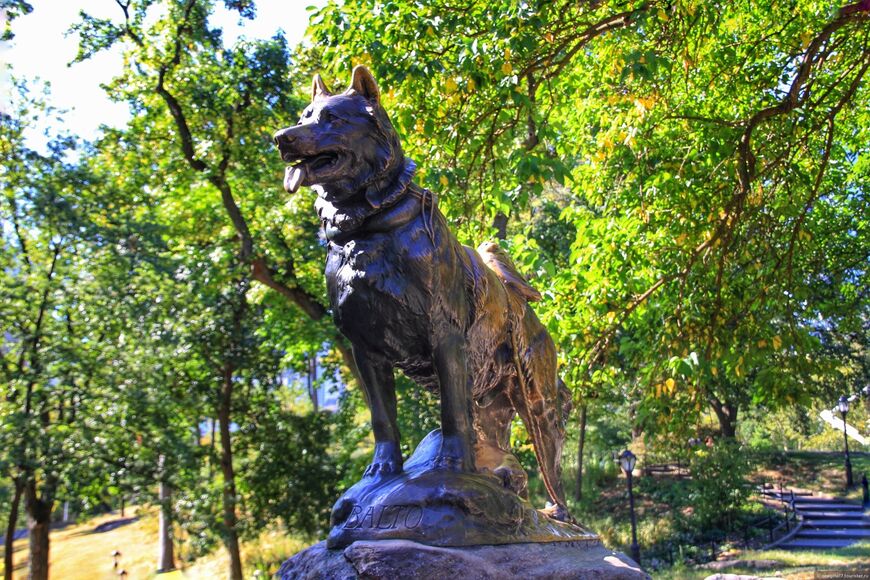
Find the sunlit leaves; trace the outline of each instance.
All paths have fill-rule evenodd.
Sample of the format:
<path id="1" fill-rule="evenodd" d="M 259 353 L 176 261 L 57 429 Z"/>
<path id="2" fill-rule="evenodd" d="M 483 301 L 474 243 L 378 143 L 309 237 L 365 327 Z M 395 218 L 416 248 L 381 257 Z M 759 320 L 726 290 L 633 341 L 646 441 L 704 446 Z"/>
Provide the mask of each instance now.
<path id="1" fill-rule="evenodd" d="M 327 6 L 316 14 L 311 37 L 323 44 L 320 65 L 341 76 L 363 54 L 393 98 L 386 103 L 403 132 L 410 156 L 425 160 L 426 184 L 441 192 L 441 205 L 466 239 L 478 242 L 497 213 L 512 215 L 507 247 L 548 298 L 537 308 L 560 344 L 563 375 L 575 389 L 627 394 L 663 412 L 656 399 L 669 399 L 667 415 L 691 422 L 710 400 L 780 405 L 825 388 L 821 376 L 842 380 L 824 353 L 837 332 L 867 323 L 867 301 L 848 280 L 866 280 L 867 232 L 866 164 L 857 135 L 866 135 L 867 110 L 842 104 L 867 102 L 866 81 L 849 93 L 866 63 L 866 29 L 854 23 L 835 35 L 822 47 L 831 53 L 813 68 L 807 80 L 809 101 L 785 115 L 772 117 L 754 128 L 751 145 L 755 174 L 745 198 L 740 192 L 741 137 L 752 114 L 783 99 L 811 42 L 838 13 L 829 4 L 807 1 L 786 8 L 773 3 L 700 3 L 654 4 L 636 13 L 629 24 L 594 38 L 556 67 L 584 27 L 627 8 L 599 2 L 594 8 L 552 7 L 547 3 L 471 3 L 462 10 L 400 2 L 380 4 L 360 0 Z M 567 246 L 548 258 L 535 244 L 558 225 L 566 229 Z M 540 198 L 557 207 L 558 218 L 533 226 L 541 210 Z M 835 125 L 828 163 L 821 162 L 829 117 Z M 671 428 L 674 424 L 650 419 L 647 427 Z M 531 126 L 538 141 L 528 141 Z"/>

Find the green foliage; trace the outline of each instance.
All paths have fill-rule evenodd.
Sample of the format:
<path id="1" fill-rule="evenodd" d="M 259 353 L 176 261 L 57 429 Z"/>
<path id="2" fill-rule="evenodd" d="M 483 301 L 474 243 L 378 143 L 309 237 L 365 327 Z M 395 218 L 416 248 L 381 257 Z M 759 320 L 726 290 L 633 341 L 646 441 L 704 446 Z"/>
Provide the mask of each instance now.
<path id="1" fill-rule="evenodd" d="M 270 134 L 294 121 L 308 94 L 311 72 L 320 71 L 336 89 L 355 63 L 370 65 L 408 154 L 419 162 L 418 181 L 433 190 L 460 239 L 473 245 L 496 233 L 495 221 L 508 218 L 504 246 L 545 297 L 534 307 L 558 343 L 561 377 L 587 409 L 584 510 L 620 483 L 610 453 L 644 434 L 647 456 L 691 454 L 692 484 L 659 487 L 640 479 L 638 491 L 681 512 L 666 532 L 642 523 L 647 540 L 710 527 L 733 528 L 746 500 L 747 455 L 719 437 L 714 447 L 686 451 L 685 440 L 710 431 L 714 420 L 753 447 L 839 447 L 841 437 L 815 420 L 843 392 L 854 392 L 870 378 L 868 276 L 868 117 L 870 57 L 866 11 L 834 7 L 824 2 L 566 2 L 473 0 L 464 3 L 350 0 L 311 10 L 310 45 L 290 48 L 282 37 L 227 45 L 209 20 L 218 2 L 210 0 L 136 0 L 120 3 L 114 19 L 80 14 L 78 62 L 110 48 L 122 50 L 126 69 L 106 87 L 112 98 L 130 104 L 132 119 L 89 145 L 59 134 L 41 154 L 24 143 L 24 129 L 32 120 L 55 114 L 21 86 L 20 108 L 0 118 L 0 312 L 4 321 L 0 341 L 0 476 L 39 483 L 47 501 L 75 499 L 87 509 L 123 497 L 153 502 L 158 477 L 174 488 L 173 510 L 188 539 L 188 557 L 207 552 L 225 533 L 221 502 L 232 502 L 247 537 L 272 520 L 310 535 L 321 533 L 332 497 L 359 478 L 371 454 L 370 426 L 359 389 L 345 391 L 336 415 L 313 414 L 278 377 L 327 348 L 326 367 L 353 384 L 351 351 L 330 321 L 322 272 L 323 249 L 309 195 L 286 197 Z M 398 377 L 399 419 L 405 456 L 438 422 L 437 397 Z M 236 488 L 234 497 L 220 468 L 220 438 L 201 434 L 222 413 L 231 419 Z M 532 495 L 540 490 L 527 434 L 517 421 L 512 447 L 532 475 Z M 0 0 L 9 22 L 32 9 L 28 1 Z M 607 517 L 602 533 L 624 543 L 624 518 Z M 565 475 L 577 469 L 577 434 L 571 423 Z M 254 1 L 224 0 L 242 19 L 255 16 Z"/>
<path id="2" fill-rule="evenodd" d="M 16 18 L 31 13 L 33 9 L 31 3 L 24 0 L 0 0 L 0 10 L 4 15 L 4 23 L 2 35 L 0 35 L 0 41 L 8 41 L 14 39 L 14 34 L 12 31 L 12 21 Z"/>
<path id="3" fill-rule="evenodd" d="M 123 340 L 125 309 L 123 275 L 136 264 L 124 253 L 125 227 L 111 228 L 101 216 L 112 213 L 119 224 L 128 222 L 130 206 L 92 169 L 67 161 L 81 143 L 63 134 L 49 142 L 47 155 L 38 153 L 25 146 L 23 134 L 28 118 L 53 113 L 23 85 L 18 86 L 18 109 L 13 116 L 0 117 L 0 146 L 5 158 L 0 179 L 0 217 L 4 225 L 0 248 L 0 296 L 3 306 L 0 370 L 4 392 L 0 404 L 0 470 L 20 484 L 40 492 L 39 498 L 26 503 L 31 512 L 41 502 L 50 509 L 58 497 L 74 497 L 99 502 L 99 489 L 107 483 L 113 459 L 107 455 L 107 443 L 123 436 L 123 425 L 103 423 L 119 417 L 110 397 L 119 377 L 119 347 Z"/>
<path id="4" fill-rule="evenodd" d="M 314 539 L 328 530 L 329 514 L 338 492 L 337 484 L 342 478 L 345 466 L 337 462 L 335 456 L 329 453 L 331 421 L 327 413 L 314 413 L 302 416 L 281 410 L 280 406 L 263 399 L 260 409 L 242 431 L 243 444 L 249 446 L 252 451 L 250 459 L 244 463 L 242 475 L 247 489 L 247 507 L 253 517 L 249 524 L 253 533 L 277 521 L 282 521 L 288 529 L 296 530 Z"/>
<path id="5" fill-rule="evenodd" d="M 339 488 L 346 489 L 358 481 L 362 476 L 371 459 L 371 454 L 373 450 L 373 439 L 369 422 L 365 412 L 365 404 L 360 390 L 347 390 L 340 396 L 339 407 L 335 419 L 335 431 L 334 438 L 335 448 L 332 452 L 336 454 L 338 463 L 344 467 L 344 477 L 339 483 Z"/>
<path id="6" fill-rule="evenodd" d="M 691 487 L 688 497 L 690 505 L 694 512 L 693 517 L 695 525 L 701 529 L 718 529 L 729 531 L 734 529 L 738 514 L 744 507 L 752 490 L 747 478 L 753 466 L 745 449 L 738 444 L 727 440 L 721 440 L 711 447 L 699 447 L 690 456 Z"/>
<path id="7" fill-rule="evenodd" d="M 773 410 L 762 407 L 748 411 L 741 422 L 740 431 L 740 439 L 753 449 L 774 451 L 797 450 L 808 443 L 809 439 L 820 434 L 830 432 L 833 436 L 838 434 L 827 425 L 816 418 L 822 409 L 817 406 L 800 406 L 796 405 Z M 812 445 L 813 450 L 825 448 Z M 842 432 L 840 432 L 839 442 L 842 443 Z"/>
<path id="8" fill-rule="evenodd" d="M 398 374 L 396 378 L 397 386 L 398 424 L 402 439 L 402 455 L 407 458 L 421 440 L 433 430 L 440 428 L 440 409 L 436 393 L 420 387 L 403 375 Z"/>
<path id="9" fill-rule="evenodd" d="M 425 160 L 422 180 L 440 194 L 441 204 L 465 240 L 479 241 L 498 212 L 510 215 L 507 244 L 517 262 L 536 278 L 547 298 L 538 308 L 560 345 L 563 377 L 578 395 L 605 393 L 640 403 L 635 422 L 647 431 L 679 431 L 688 437 L 707 405 L 720 410 L 804 402 L 834 383 L 846 386 L 856 375 L 841 361 L 861 356 L 842 348 L 834 355 L 832 343 L 852 341 L 866 345 L 866 297 L 850 290 L 866 283 L 867 220 L 866 167 L 860 143 L 867 126 L 867 109 L 849 105 L 867 101 L 865 31 L 861 15 L 832 10 L 827 3 L 807 1 L 785 7 L 772 3 L 601 3 L 565 5 L 542 2 L 470 2 L 460 10 L 443 2 L 427 3 L 357 1 L 329 4 L 315 13 L 311 29 L 316 48 L 301 52 L 303 71 L 319 67 L 339 76 L 359 61 L 373 67 L 410 156 Z M 548 219 L 545 233 L 535 226 L 546 207 L 558 207 L 561 228 Z"/>

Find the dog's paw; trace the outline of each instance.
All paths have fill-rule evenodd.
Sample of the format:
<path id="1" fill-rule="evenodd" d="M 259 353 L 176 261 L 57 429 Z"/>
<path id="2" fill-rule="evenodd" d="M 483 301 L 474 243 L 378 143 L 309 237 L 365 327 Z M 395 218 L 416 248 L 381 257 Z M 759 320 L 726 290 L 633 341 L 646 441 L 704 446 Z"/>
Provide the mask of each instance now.
<path id="1" fill-rule="evenodd" d="M 394 442 L 382 442 L 375 444 L 375 451 L 372 463 L 366 469 L 364 473 L 364 477 L 374 477 L 395 474 L 401 472 L 403 467 L 403 463 L 398 444 Z"/>
<path id="2" fill-rule="evenodd" d="M 447 469 L 453 471 L 469 471 L 473 470 L 472 455 L 465 444 L 462 438 L 457 436 L 447 436 L 442 439 L 441 446 L 437 455 L 433 458 L 432 463 L 434 469 Z"/>
<path id="3" fill-rule="evenodd" d="M 551 519 L 569 523 L 575 523 L 574 518 L 571 516 L 566 507 L 559 505 L 555 505 L 549 502 L 548 501 L 546 507 L 542 510 L 538 510 Z"/>
<path id="4" fill-rule="evenodd" d="M 432 461 L 433 469 L 445 469 L 453 471 L 464 471 L 464 463 L 461 458 L 448 455 L 437 455 Z"/>
<path id="5" fill-rule="evenodd" d="M 520 467 L 515 468 L 507 466 L 500 466 L 494 470 L 493 474 L 499 478 L 506 489 L 510 490 L 519 495 L 522 494 L 527 487 L 527 475 Z"/>
<path id="6" fill-rule="evenodd" d="M 390 461 L 385 461 L 383 462 L 374 462 L 367 467 L 364 473 L 364 477 L 374 477 L 394 474 L 402 471 L 402 466 L 400 462 Z"/>

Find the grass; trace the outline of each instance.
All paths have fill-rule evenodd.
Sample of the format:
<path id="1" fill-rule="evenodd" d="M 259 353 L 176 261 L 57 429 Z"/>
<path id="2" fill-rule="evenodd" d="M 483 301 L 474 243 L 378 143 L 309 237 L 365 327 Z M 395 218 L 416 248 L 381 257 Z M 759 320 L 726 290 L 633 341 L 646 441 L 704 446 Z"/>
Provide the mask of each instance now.
<path id="1" fill-rule="evenodd" d="M 52 578 L 91 580 L 118 579 L 111 555 L 115 549 L 120 550 L 119 569 L 125 569 L 130 580 L 157 578 L 155 572 L 157 556 L 158 521 L 154 511 L 140 510 L 138 520 L 103 533 L 94 532 L 95 526 L 119 519 L 118 513 L 102 515 L 68 527 L 52 531 L 50 538 L 50 573 Z M 257 570 L 263 571 L 265 577 L 270 577 L 284 560 L 309 545 L 306 541 L 277 530 L 268 530 L 252 541 L 241 543 L 241 556 L 247 578 Z M 227 577 L 228 557 L 222 547 L 182 568 L 183 578 L 202 580 Z M 28 546 L 26 538 L 14 542 L 14 578 L 24 580 L 27 575 Z M 170 580 L 170 576 L 160 575 L 160 579 Z M 4 567 L 0 561 L 0 573 Z"/>
<path id="2" fill-rule="evenodd" d="M 103 533 L 93 532 L 96 526 L 119 518 L 119 514 L 108 514 L 94 518 L 80 524 L 52 531 L 50 537 L 50 573 L 53 578 L 87 578 L 95 580 L 117 578 L 111 554 L 116 549 L 122 552 L 118 567 L 127 570 L 130 578 L 149 578 L 153 576 L 157 552 L 157 517 L 144 512 L 137 521 Z M 22 539 L 14 542 L 14 579 L 27 578 L 27 562 L 29 553 L 27 539 Z"/>
<path id="3" fill-rule="evenodd" d="M 246 577 L 250 577 L 256 570 L 263 573 L 263 578 L 271 578 L 286 559 L 309 546 L 311 543 L 278 530 L 267 530 L 254 540 L 242 543 L 240 547 L 244 573 Z M 197 560 L 194 565 L 184 570 L 184 578 L 203 580 L 226 577 L 228 566 L 228 557 L 224 549 L 220 548 L 211 554 Z"/>
<path id="4" fill-rule="evenodd" d="M 836 452 L 802 452 L 776 453 L 759 453 L 758 456 L 761 466 L 756 474 L 757 478 L 775 482 L 782 478 L 784 488 L 792 487 L 817 491 L 824 494 L 861 500 L 862 495 L 860 481 L 864 473 L 870 474 L 870 453 L 852 453 L 851 458 L 855 487 L 847 492 L 845 488 L 844 454 Z"/>
<path id="5" fill-rule="evenodd" d="M 859 570 L 866 572 L 870 566 L 870 543 L 864 542 L 834 551 L 786 551 L 782 550 L 750 551 L 739 555 L 738 560 L 747 562 L 764 560 L 777 562 L 775 566 L 763 570 L 749 564 L 744 566 L 738 565 L 722 570 L 722 573 L 769 577 L 780 577 L 790 580 L 814 580 L 818 571 L 836 571 Z M 651 575 L 656 580 L 700 580 L 716 572 L 707 568 L 697 568 L 675 567 L 661 572 L 655 572 Z"/>
<path id="6" fill-rule="evenodd" d="M 746 552 L 739 557 L 740 560 L 775 560 L 781 562 L 784 567 L 795 568 L 803 568 L 810 567 L 819 568 L 866 567 L 870 566 L 870 542 L 861 542 L 839 550 L 819 551 L 798 551 L 776 550 Z"/>
<path id="7" fill-rule="evenodd" d="M 655 579 L 668 580 L 706 578 L 717 571 L 680 561 L 707 558 L 709 539 L 702 542 L 703 537 L 716 535 L 712 531 L 689 533 L 679 521 L 691 522 L 692 510 L 684 498 L 686 482 L 662 478 L 649 479 L 638 476 L 635 487 L 638 521 L 638 540 L 642 548 L 643 562 Z M 861 500 L 860 484 L 847 493 L 844 488 L 843 454 L 834 453 L 792 452 L 787 454 L 777 453 L 761 453 L 757 455 L 759 467 L 751 477 L 754 483 L 783 481 L 783 486 L 811 490 L 828 495 Z M 593 489 L 587 488 L 586 499 L 578 504 L 568 501 L 577 519 L 600 535 L 604 543 L 610 548 L 626 552 L 630 543 L 630 529 L 627 497 L 624 480 L 612 474 L 599 474 Z M 798 552 L 780 551 L 743 551 L 732 547 L 726 556 L 720 555 L 720 559 L 759 560 L 774 560 L 780 563 L 777 568 L 765 571 L 757 570 L 748 565 L 721 570 L 725 573 L 771 576 L 778 571 L 785 577 L 798 579 L 812 577 L 812 571 L 817 569 L 870 567 L 870 542 L 839 550 Z M 870 454 L 858 453 L 852 456 L 853 471 L 856 485 L 865 471 L 870 472 Z M 741 519 L 751 521 L 764 516 L 766 510 L 759 502 L 752 501 Z M 764 530 L 754 530 L 758 543 L 765 542 Z M 682 505 L 678 512 L 673 508 Z M 717 550 L 723 547 L 717 542 Z M 668 564 L 672 558 L 676 564 Z"/>
<path id="8" fill-rule="evenodd" d="M 117 513 L 100 516 L 66 528 L 51 531 L 51 573 L 53 578 L 98 580 L 117 577 L 112 564 L 111 552 L 116 549 L 121 551 L 120 567 L 127 570 L 131 579 L 155 578 L 157 546 L 157 519 L 153 511 L 141 510 L 137 521 L 103 533 L 93 532 L 96 526 L 119 518 Z M 783 480 L 784 487 L 809 489 L 827 494 L 861 499 L 860 485 L 845 495 L 843 483 L 843 455 L 836 453 L 791 452 L 786 455 L 775 453 L 759 453 L 760 467 L 753 476 L 754 482 Z M 607 547 L 626 552 L 630 541 L 628 504 L 624 481 L 614 473 L 598 473 L 581 503 L 569 502 L 572 512 L 580 521 L 599 534 Z M 673 489 L 669 491 L 667 481 L 645 482 L 637 478 L 638 539 L 643 551 L 645 565 L 660 556 L 661 548 L 671 543 L 692 545 L 693 538 L 681 537 L 677 522 L 680 517 L 691 518 L 691 513 L 674 513 L 675 500 L 667 494 L 679 494 L 683 482 L 673 482 Z M 870 542 L 835 551 L 758 551 L 734 552 L 731 557 L 740 561 L 775 560 L 780 566 L 764 571 L 740 565 L 722 571 L 726 573 L 772 576 L 778 572 L 782 577 L 798 580 L 812 577 L 813 570 L 870 568 Z M 248 577 L 258 570 L 270 577 L 285 559 L 306 547 L 311 543 L 280 530 L 266 530 L 256 539 L 242 543 L 241 549 L 244 569 Z M 183 567 L 183 578 L 200 579 L 226 577 L 228 557 L 222 547 Z M 677 559 L 677 565 L 650 571 L 656 580 L 689 580 L 705 578 L 716 571 L 706 568 L 691 568 Z M 28 552 L 26 539 L 15 542 L 15 578 L 25 578 Z M 856 453 L 851 456 L 856 483 L 865 471 L 870 472 L 870 454 Z"/>

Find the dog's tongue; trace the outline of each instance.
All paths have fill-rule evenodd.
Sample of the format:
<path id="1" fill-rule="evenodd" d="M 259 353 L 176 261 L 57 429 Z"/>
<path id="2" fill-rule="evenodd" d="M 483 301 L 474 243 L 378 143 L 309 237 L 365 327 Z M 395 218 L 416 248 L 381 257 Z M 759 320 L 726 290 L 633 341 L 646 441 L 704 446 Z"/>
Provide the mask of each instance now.
<path id="1" fill-rule="evenodd" d="M 284 183 L 285 190 L 290 193 L 295 193 L 299 189 L 306 171 L 304 165 L 300 165 L 296 166 L 290 166 L 286 168 Z"/>

